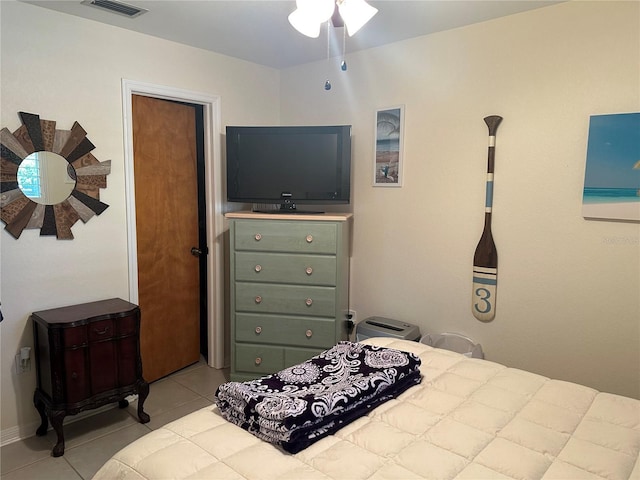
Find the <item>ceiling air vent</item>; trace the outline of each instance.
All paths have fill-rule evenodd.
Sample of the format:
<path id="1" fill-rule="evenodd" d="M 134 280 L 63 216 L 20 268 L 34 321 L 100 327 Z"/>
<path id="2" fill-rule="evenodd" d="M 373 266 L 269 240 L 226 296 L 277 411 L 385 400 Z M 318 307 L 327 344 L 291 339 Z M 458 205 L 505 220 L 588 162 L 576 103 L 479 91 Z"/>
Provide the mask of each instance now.
<path id="1" fill-rule="evenodd" d="M 147 12 L 148 10 L 143 8 L 117 1 L 111 0 L 82 0 L 82 4 L 91 6 L 132 18 L 139 16 Z"/>

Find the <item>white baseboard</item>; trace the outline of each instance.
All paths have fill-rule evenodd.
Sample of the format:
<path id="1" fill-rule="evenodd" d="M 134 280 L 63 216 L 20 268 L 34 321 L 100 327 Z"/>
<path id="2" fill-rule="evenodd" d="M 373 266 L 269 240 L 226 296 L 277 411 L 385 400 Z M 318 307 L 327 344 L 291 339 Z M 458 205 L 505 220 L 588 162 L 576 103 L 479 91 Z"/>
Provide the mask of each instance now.
<path id="1" fill-rule="evenodd" d="M 36 422 L 26 425 L 20 425 L 1 430 L 0 435 L 0 446 L 4 447 L 4 446 L 29 437 L 35 435 L 36 429 L 40 426 L 40 422 Z"/>

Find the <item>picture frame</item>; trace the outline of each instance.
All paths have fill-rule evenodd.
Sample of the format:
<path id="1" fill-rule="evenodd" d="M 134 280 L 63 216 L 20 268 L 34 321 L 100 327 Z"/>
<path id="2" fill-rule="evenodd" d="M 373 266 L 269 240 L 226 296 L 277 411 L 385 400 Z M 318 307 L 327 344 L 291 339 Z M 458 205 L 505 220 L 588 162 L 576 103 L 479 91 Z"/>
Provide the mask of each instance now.
<path id="1" fill-rule="evenodd" d="M 637 139 L 640 131 L 640 112 L 597 115 L 590 116 L 582 206 L 582 214 L 585 219 L 591 219 L 640 222 L 640 144 Z"/>
<path id="2" fill-rule="evenodd" d="M 373 168 L 373 186 L 380 187 L 403 187 L 403 169 L 404 105 L 397 105 L 376 110 L 374 130 L 375 134 Z"/>

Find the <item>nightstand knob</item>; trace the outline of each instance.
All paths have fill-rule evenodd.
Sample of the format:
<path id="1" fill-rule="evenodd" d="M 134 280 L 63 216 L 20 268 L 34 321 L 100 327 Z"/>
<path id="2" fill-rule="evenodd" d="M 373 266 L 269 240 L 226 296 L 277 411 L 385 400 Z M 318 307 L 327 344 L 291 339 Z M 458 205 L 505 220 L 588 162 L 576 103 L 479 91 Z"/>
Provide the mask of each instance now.
<path id="1" fill-rule="evenodd" d="M 305 300 L 305 304 L 309 307 L 312 306 L 313 302 L 314 301 L 310 298 L 308 298 Z"/>
<path id="2" fill-rule="evenodd" d="M 261 326 L 256 326 L 255 329 L 255 333 L 259 335 L 260 334 L 262 330 Z"/>
<path id="3" fill-rule="evenodd" d="M 262 301 L 262 297 L 260 296 L 256 296 L 255 298 L 255 302 L 256 304 L 260 304 Z"/>
<path id="4" fill-rule="evenodd" d="M 255 361 L 255 365 L 258 366 L 262 363 L 262 358 L 260 357 L 256 357 L 254 363 Z"/>
<path id="5" fill-rule="evenodd" d="M 255 272 L 257 273 L 261 272 L 262 268 L 262 266 L 258 264 L 254 268 Z"/>
<path id="6" fill-rule="evenodd" d="M 307 329 L 309 330 L 306 330 L 305 334 L 307 338 L 311 338 L 313 334 L 312 330 L 311 329 Z"/>
<path id="7" fill-rule="evenodd" d="M 306 267 L 305 271 L 307 275 L 311 275 L 313 272 L 313 268 L 309 266 L 310 267 Z"/>
<path id="8" fill-rule="evenodd" d="M 306 236 L 306 242 L 308 243 L 312 243 L 313 239 L 313 236 L 309 234 L 309 235 Z"/>
<path id="9" fill-rule="evenodd" d="M 260 241 L 262 237 L 262 235 L 258 233 L 254 235 L 254 237 L 256 241 Z"/>
<path id="10" fill-rule="evenodd" d="M 71 376 L 74 380 L 78 378 L 78 376 L 77 372 L 73 372 Z"/>

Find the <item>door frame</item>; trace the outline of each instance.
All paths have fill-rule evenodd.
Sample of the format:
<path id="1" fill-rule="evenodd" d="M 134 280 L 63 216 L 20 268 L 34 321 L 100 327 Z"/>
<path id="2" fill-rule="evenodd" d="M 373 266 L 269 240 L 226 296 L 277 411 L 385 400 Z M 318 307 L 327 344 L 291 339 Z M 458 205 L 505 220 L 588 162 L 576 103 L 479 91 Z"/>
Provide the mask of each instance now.
<path id="1" fill-rule="evenodd" d="M 209 279 L 207 286 L 208 363 L 213 368 L 224 368 L 224 248 L 223 237 L 224 225 L 222 169 L 220 142 L 220 97 L 176 88 L 125 79 L 122 79 L 123 122 L 124 126 L 124 166 L 127 224 L 128 268 L 129 294 L 131 303 L 138 303 L 138 283 L 137 244 L 133 145 L 132 106 L 132 95 L 140 95 L 161 99 L 203 105 L 204 135 L 205 187 L 207 244 L 209 251 L 207 258 L 207 268 Z"/>

